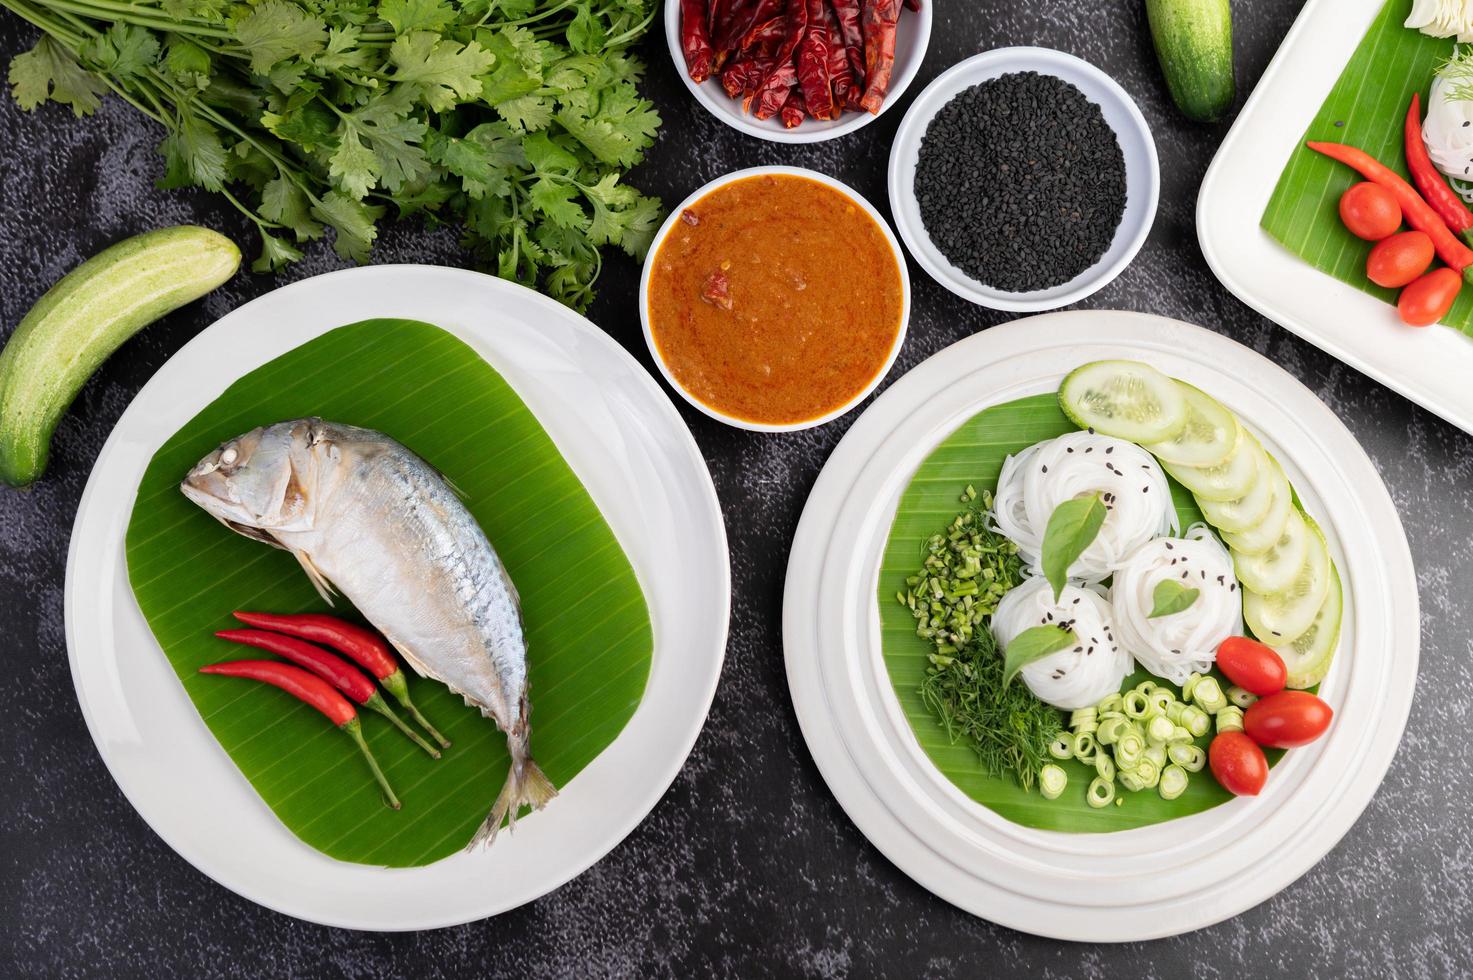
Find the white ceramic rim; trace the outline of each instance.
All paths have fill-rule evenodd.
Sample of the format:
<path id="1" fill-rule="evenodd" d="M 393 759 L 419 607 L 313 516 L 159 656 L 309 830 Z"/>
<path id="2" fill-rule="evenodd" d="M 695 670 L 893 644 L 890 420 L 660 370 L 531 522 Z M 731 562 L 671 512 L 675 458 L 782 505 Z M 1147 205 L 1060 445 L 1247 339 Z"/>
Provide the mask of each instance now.
<path id="1" fill-rule="evenodd" d="M 735 427 L 758 432 L 795 432 L 822 425 L 845 414 L 870 395 L 891 370 L 907 336 L 911 305 L 911 290 L 907 263 L 899 242 L 883 216 L 857 191 L 840 181 L 814 170 L 785 166 L 760 166 L 731 172 L 706 183 L 673 208 L 656 234 L 644 260 L 639 289 L 639 311 L 644 336 L 652 358 L 667 383 L 686 401 L 707 416 Z M 741 180 L 766 175 L 782 175 L 804 177 L 842 193 L 861 207 L 879 227 L 897 263 L 902 291 L 902 303 L 899 328 L 884 364 L 867 385 L 848 401 L 820 417 L 795 423 L 760 423 L 733 417 L 705 404 L 685 389 L 670 371 L 654 340 L 649 317 L 649 287 L 652 267 L 660 248 L 685 209 L 719 188 Z"/>
<path id="2" fill-rule="evenodd" d="M 793 542 L 784 598 L 785 661 L 796 715 L 819 770 L 852 820 L 881 852 L 924 887 L 967 911 L 1015 929 L 1059 939 L 1099 942 L 1135 941 L 1183 933 L 1226 919 L 1269 898 L 1304 873 L 1336 844 L 1369 803 L 1396 751 L 1415 689 L 1419 626 L 1415 571 L 1397 512 L 1375 468 L 1348 430 L 1308 389 L 1260 355 L 1211 331 L 1166 318 L 1116 311 L 1079 311 L 1028 318 L 972 336 L 935 355 L 894 384 L 849 429 L 815 484 Z M 1320 691 L 1338 717 L 1322 740 L 1290 753 L 1274 770 L 1265 793 L 1152 827 L 1107 834 L 1066 834 L 1021 828 L 967 798 L 928 763 L 899 707 L 880 655 L 876 596 L 879 562 L 900 495 L 920 461 L 957 426 L 983 407 L 1054 389 L 1068 369 L 1104 356 L 1143 359 L 1220 397 L 1274 451 L 1327 535 L 1344 580 L 1346 609 L 1338 658 Z"/>
<path id="3" fill-rule="evenodd" d="M 1159 159 L 1148 124 L 1133 99 L 1114 79 L 1092 64 L 1067 53 L 1047 48 L 1019 46 L 991 50 L 964 60 L 931 81 L 907 111 L 893 141 L 888 166 L 888 192 L 896 228 L 912 256 L 934 280 L 958 296 L 983 307 L 1014 312 L 1040 312 L 1079 302 L 1113 281 L 1132 262 L 1152 228 L 1159 200 Z M 922 223 L 914 190 L 914 176 L 921 141 L 933 117 L 961 90 L 1001 74 L 1029 70 L 1058 77 L 1076 86 L 1101 109 L 1120 143 L 1127 162 L 1127 207 L 1111 245 L 1096 263 L 1066 283 L 1033 292 L 1020 293 L 993 289 L 981 284 L 951 263 L 932 243 Z M 1144 175 L 1130 165 L 1129 143 L 1137 143 L 1147 164 Z M 1133 226 L 1134 230 L 1121 246 L 1120 236 Z"/>
<path id="4" fill-rule="evenodd" d="M 475 921 L 539 898 L 590 867 L 634 830 L 670 786 L 699 734 L 720 677 L 730 611 L 730 562 L 719 502 L 700 451 L 668 397 L 631 355 L 598 328 L 556 301 L 504 280 L 460 269 L 404 265 L 355 268 L 300 281 L 259 297 L 218 320 L 175 354 L 138 393 L 103 446 L 81 500 L 68 554 L 65 607 L 68 656 L 83 715 L 105 765 L 130 803 L 162 839 L 196 869 L 243 897 L 281 913 L 328 926 L 385 931 L 429 929 Z M 561 790 L 558 805 L 522 819 L 510 843 L 411 869 L 383 869 L 334 861 L 297 840 L 260 800 L 203 724 L 155 642 L 128 586 L 122 537 L 143 470 L 159 445 L 238 376 L 336 326 L 367 318 L 400 316 L 434 321 L 487 357 L 488 348 L 515 344 L 522 363 L 501 356 L 495 365 L 540 418 L 613 527 L 644 588 L 655 630 L 655 648 L 644 698 L 621 734 Z M 147 651 L 120 669 L 116 650 Z M 607 459 L 631 460 L 629 472 L 616 472 Z M 579 384 L 577 404 L 565 399 L 569 380 Z M 654 560 L 677 567 L 667 573 L 650 566 Z M 683 552 L 675 562 L 660 549 Z"/>
<path id="5" fill-rule="evenodd" d="M 887 95 L 878 113 L 846 111 L 838 120 L 821 121 L 805 118 L 801 125 L 793 129 L 785 129 L 777 119 L 759 121 L 740 111 L 737 101 L 729 98 L 714 77 L 701 84 L 694 83 L 687 72 L 680 40 L 680 0 L 666 0 L 664 14 L 667 47 L 677 74 L 699 104 L 715 117 L 736 130 L 766 141 L 790 144 L 806 144 L 830 140 L 863 128 L 901 99 L 918 72 L 928 47 L 933 21 L 933 0 L 923 1 L 920 11 L 904 10 L 898 22 L 895 69 Z"/>
<path id="6" fill-rule="evenodd" d="M 1209 267 L 1228 290 L 1253 309 L 1322 350 L 1465 431 L 1473 434 L 1473 339 L 1442 325 L 1419 329 L 1403 326 L 1394 307 L 1322 272 L 1287 250 L 1261 228 L 1259 221 L 1286 162 L 1383 5 L 1383 0 L 1308 0 L 1216 154 L 1202 182 L 1195 212 L 1199 243 Z"/>

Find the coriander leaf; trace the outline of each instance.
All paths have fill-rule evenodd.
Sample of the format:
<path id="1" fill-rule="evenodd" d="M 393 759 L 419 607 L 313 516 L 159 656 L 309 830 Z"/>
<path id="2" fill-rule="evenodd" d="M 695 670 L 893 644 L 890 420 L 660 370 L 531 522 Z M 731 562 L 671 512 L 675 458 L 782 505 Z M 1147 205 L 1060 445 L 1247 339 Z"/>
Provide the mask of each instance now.
<path id="1" fill-rule="evenodd" d="M 1022 668 L 1032 663 L 1078 642 L 1075 634 L 1055 624 L 1035 626 L 1023 631 L 1006 644 L 1003 686 L 1009 685 Z"/>
<path id="2" fill-rule="evenodd" d="M 1157 618 L 1172 615 L 1188 608 L 1196 601 L 1200 594 L 1199 589 L 1185 587 L 1174 579 L 1165 579 L 1157 583 L 1153 591 L 1153 608 L 1147 618 Z"/>
<path id="3" fill-rule="evenodd" d="M 428 157 L 460 179 L 462 189 L 475 200 L 488 194 L 503 196 L 511 192 L 506 168 L 498 164 L 491 150 L 476 139 L 447 137 L 431 129 L 426 135 L 425 146 Z"/>
<path id="4" fill-rule="evenodd" d="M 550 173 L 562 175 L 570 175 L 577 172 L 581 163 L 577 156 L 565 148 L 559 145 L 544 131 L 527 136 L 523 142 L 523 151 L 530 166 L 540 173 Z"/>
<path id="5" fill-rule="evenodd" d="M 458 192 L 452 184 L 438 177 L 434 179 L 422 179 L 396 193 L 393 199 L 401 218 L 418 213 L 424 213 L 427 219 L 434 219 L 442 207 L 456 197 Z"/>
<path id="6" fill-rule="evenodd" d="M 642 262 L 664 217 L 660 200 L 640 194 L 638 200 L 626 213 L 626 228 L 619 241 L 620 247 L 627 253 Z"/>
<path id="7" fill-rule="evenodd" d="M 428 30 L 439 31 L 455 21 L 456 14 L 440 0 L 383 0 L 378 9 L 378 16 L 394 28 L 395 34 L 404 34 L 416 30 Z"/>
<path id="8" fill-rule="evenodd" d="M 198 45 L 177 34 L 169 34 L 164 61 L 164 68 L 174 79 L 188 86 L 203 90 L 209 86 L 212 70 L 211 55 Z"/>
<path id="9" fill-rule="evenodd" d="M 577 189 L 570 184 L 556 182 L 543 176 L 532 185 L 529 198 L 534 209 L 542 214 L 560 228 L 582 230 L 588 227 L 588 218 L 575 200 Z"/>
<path id="10" fill-rule="evenodd" d="M 595 53 L 603 48 L 607 40 L 607 33 L 602 22 L 596 18 L 588 7 L 582 6 L 567 29 L 566 34 L 569 45 L 574 51 L 585 54 Z"/>
<path id="11" fill-rule="evenodd" d="M 278 238 L 263 231 L 261 232 L 262 248 L 261 254 L 252 264 L 252 270 L 259 273 L 276 271 L 288 264 L 302 258 L 302 252 L 284 239 Z"/>
<path id="12" fill-rule="evenodd" d="M 1041 551 L 1041 567 L 1057 601 L 1067 581 L 1069 568 L 1084 552 L 1094 540 L 1103 524 L 1107 511 L 1100 493 L 1093 493 L 1063 502 L 1056 507 L 1045 528 Z"/>
<path id="13" fill-rule="evenodd" d="M 311 209 L 312 215 L 336 230 L 334 245 L 335 251 L 341 256 L 362 263 L 367 261 L 372 244 L 377 236 L 376 221 L 385 212 L 382 207 L 367 205 L 348 196 L 339 191 L 333 190 L 324 195 Z"/>
<path id="14" fill-rule="evenodd" d="M 285 176 L 279 176 L 266 184 L 262 189 L 260 212 L 265 219 L 290 229 L 298 242 L 320 238 L 323 233 L 323 226 L 312 219 L 309 212 L 309 203 L 305 194 L 297 184 Z"/>
<path id="15" fill-rule="evenodd" d="M 268 112 L 261 114 L 262 125 L 282 140 L 296 144 L 309 152 L 324 146 L 332 147 L 336 121 L 329 110 L 313 102 L 282 113 Z"/>
<path id="16" fill-rule="evenodd" d="M 118 20 L 105 32 L 84 41 L 81 47 L 81 56 L 94 70 L 122 77 L 139 75 L 157 62 L 160 51 L 159 43 L 149 30 Z"/>
<path id="17" fill-rule="evenodd" d="M 229 150 L 227 157 L 227 169 L 230 180 L 243 183 L 258 191 L 262 190 L 265 186 L 278 172 L 274 163 L 258 148 L 250 142 L 239 139 Z"/>
<path id="18" fill-rule="evenodd" d="M 96 110 L 100 104 L 98 96 L 107 90 L 101 80 L 80 67 L 71 52 L 47 35 L 43 35 L 31 50 L 16 56 L 11 61 L 8 76 L 13 96 L 22 110 L 30 111 L 49 99 L 58 103 L 71 105 L 75 116 L 82 117 Z"/>
<path id="19" fill-rule="evenodd" d="M 341 27 L 329 28 L 325 50 L 315 58 L 313 63 L 319 68 L 329 71 L 366 68 L 374 58 L 370 49 L 358 46 L 362 29 L 354 24 Z"/>
<path id="20" fill-rule="evenodd" d="M 268 72 L 268 79 L 272 87 L 283 94 L 290 95 L 300 88 L 310 66 L 304 62 L 295 59 L 277 65 Z"/>
<path id="21" fill-rule="evenodd" d="M 165 176 L 158 181 L 158 186 L 168 188 L 199 186 L 214 191 L 220 191 L 228 177 L 226 151 L 215 128 L 191 112 L 179 114 L 178 124 L 163 140 L 158 148 L 165 158 Z"/>
<path id="22" fill-rule="evenodd" d="M 175 20 L 197 19 L 209 22 L 217 22 L 223 19 L 223 13 L 230 0 L 162 0 L 162 10 Z"/>
<path id="23" fill-rule="evenodd" d="M 329 173 L 335 185 L 355 199 L 361 200 L 375 185 L 379 176 L 378 164 L 374 152 L 362 141 L 358 128 L 349 120 L 345 119 L 339 132 L 339 146 L 329 159 Z"/>
<path id="24" fill-rule="evenodd" d="M 553 119 L 553 103 L 551 99 L 539 96 L 528 95 L 499 102 L 493 106 L 506 122 L 520 132 L 530 132 L 545 129 Z"/>
<path id="25" fill-rule="evenodd" d="M 605 91 L 597 99 L 586 91 L 577 93 L 578 97 L 568 99 L 555 116 L 558 122 L 603 163 L 627 168 L 636 165 L 642 158 L 644 149 L 651 145 L 661 120 L 649 101 L 639 98 L 633 86 L 627 83 L 619 83 Z"/>
<path id="26" fill-rule="evenodd" d="M 234 25 L 236 41 L 250 55 L 251 71 L 264 74 L 281 61 L 295 57 L 309 59 L 323 50 L 327 39 L 326 24 L 319 18 L 308 13 L 300 6 L 280 0 L 267 0 Z"/>
<path id="27" fill-rule="evenodd" d="M 464 45 L 452 40 L 440 40 L 437 34 L 427 31 L 417 31 L 397 38 L 390 47 L 389 60 L 394 67 L 393 80 L 408 86 L 427 107 L 438 112 L 448 110 L 457 104 L 478 97 L 482 85 L 477 77 L 489 68 L 494 57 L 473 40 Z"/>
<path id="28" fill-rule="evenodd" d="M 381 182 L 389 191 L 396 192 L 406 185 L 417 181 L 429 173 L 430 162 L 420 145 L 429 127 L 422 121 L 409 115 L 414 107 L 411 95 L 402 86 L 372 100 L 351 117 L 374 154 Z"/>

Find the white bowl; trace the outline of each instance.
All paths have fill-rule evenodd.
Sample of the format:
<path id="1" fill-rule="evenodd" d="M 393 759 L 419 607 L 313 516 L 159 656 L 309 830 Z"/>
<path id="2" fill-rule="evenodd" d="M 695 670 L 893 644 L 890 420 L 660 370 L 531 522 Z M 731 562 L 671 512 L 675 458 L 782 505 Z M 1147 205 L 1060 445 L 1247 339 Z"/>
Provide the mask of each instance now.
<path id="1" fill-rule="evenodd" d="M 708 416 L 738 428 L 763 432 L 789 432 L 807 429 L 826 423 L 844 414 L 868 397 L 892 367 L 906 337 L 911 301 L 909 274 L 903 251 L 898 241 L 883 217 L 863 196 L 845 184 L 819 172 L 803 168 L 783 166 L 761 166 L 734 171 L 706 183 L 673 208 L 655 236 L 644 261 L 639 292 L 640 315 L 644 336 L 652 358 L 667 383 L 689 403 Z M 899 327 L 884 364 L 868 384 L 848 401 L 822 416 L 810 420 L 780 424 L 755 422 L 731 416 L 703 403 L 684 388 L 669 370 L 654 340 L 649 315 L 649 288 L 653 264 L 664 241 L 684 210 L 719 188 L 742 179 L 775 174 L 808 178 L 840 192 L 860 206 L 877 224 L 889 245 L 898 267 L 902 295 Z"/>
<path id="2" fill-rule="evenodd" d="M 888 171 L 889 196 L 896 227 L 915 260 L 941 285 L 975 304 L 1000 310 L 1035 312 L 1058 308 L 1083 299 L 1113 280 L 1136 255 L 1154 222 L 1159 192 L 1159 162 L 1147 123 L 1132 99 L 1114 80 L 1093 65 L 1063 52 L 1033 46 L 996 49 L 963 61 L 939 76 L 920 94 L 905 115 L 893 142 Z M 960 92 L 994 77 L 1025 70 L 1052 75 L 1077 87 L 1089 100 L 1099 106 L 1118 139 L 1125 161 L 1127 192 L 1125 209 L 1111 245 L 1095 264 L 1064 284 L 1029 292 L 1004 292 L 981 283 L 953 265 L 932 242 L 923 224 L 913 185 L 921 141 L 933 117 Z"/>
<path id="3" fill-rule="evenodd" d="M 680 3 L 676 0 L 666 0 L 664 14 L 667 45 L 679 75 L 699 103 L 720 120 L 747 134 L 770 141 L 795 144 L 811 143 L 835 138 L 860 129 L 877 117 L 880 113 L 845 111 L 838 120 L 819 121 L 807 118 L 797 127 L 787 130 L 777 117 L 760 121 L 742 111 L 740 101 L 728 97 L 716 76 L 700 84 L 694 83 L 688 74 L 680 42 Z M 923 0 L 920 11 L 902 10 L 898 21 L 894 68 L 888 93 L 880 109 L 881 114 L 901 98 L 919 69 L 928 44 L 932 26 L 932 7 L 936 0 Z"/>

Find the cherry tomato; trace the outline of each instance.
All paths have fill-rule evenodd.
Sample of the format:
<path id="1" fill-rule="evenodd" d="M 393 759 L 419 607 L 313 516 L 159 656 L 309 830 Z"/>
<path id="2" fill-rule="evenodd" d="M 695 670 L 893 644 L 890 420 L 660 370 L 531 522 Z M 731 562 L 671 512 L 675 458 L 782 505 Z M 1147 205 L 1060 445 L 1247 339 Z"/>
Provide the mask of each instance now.
<path id="1" fill-rule="evenodd" d="M 1268 776 L 1268 764 L 1262 749 L 1242 732 L 1228 731 L 1216 735 L 1209 747 L 1209 762 L 1211 770 L 1220 785 L 1235 795 L 1255 796 L 1262 790 Z"/>
<path id="2" fill-rule="evenodd" d="M 1403 321 L 1410 326 L 1427 326 L 1437 322 L 1447 313 L 1457 296 L 1463 280 L 1458 272 L 1448 267 L 1441 267 L 1421 276 L 1403 289 L 1398 302 L 1398 310 Z"/>
<path id="3" fill-rule="evenodd" d="M 1407 285 L 1427 271 L 1435 256 L 1435 250 L 1430 237 L 1422 231 L 1413 230 L 1394 234 L 1380 241 L 1372 247 L 1367 260 L 1367 274 L 1371 281 L 1383 287 L 1398 288 Z"/>
<path id="4" fill-rule="evenodd" d="M 1259 641 L 1243 636 L 1233 636 L 1223 641 L 1217 649 L 1216 662 L 1220 670 L 1233 684 L 1259 696 L 1272 694 L 1283 689 L 1287 681 L 1287 669 L 1281 657 L 1272 649 Z"/>
<path id="5" fill-rule="evenodd" d="M 1354 185 L 1344 192 L 1339 202 L 1339 214 L 1347 229 L 1360 238 L 1372 241 L 1378 241 L 1395 233 L 1401 224 L 1402 214 L 1399 204 L 1388 190 L 1372 182 L 1364 181 Z"/>
<path id="6" fill-rule="evenodd" d="M 1244 714 L 1244 733 L 1261 747 L 1290 748 L 1306 745 L 1320 737 L 1329 726 L 1334 712 L 1323 700 L 1306 691 L 1284 690 L 1261 699 L 1250 706 Z"/>

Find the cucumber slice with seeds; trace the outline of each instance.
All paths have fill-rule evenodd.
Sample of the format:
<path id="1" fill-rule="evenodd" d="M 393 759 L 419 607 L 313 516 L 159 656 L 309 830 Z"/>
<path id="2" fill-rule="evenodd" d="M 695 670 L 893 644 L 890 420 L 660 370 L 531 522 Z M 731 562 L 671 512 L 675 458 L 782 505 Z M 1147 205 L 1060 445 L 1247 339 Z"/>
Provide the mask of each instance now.
<path id="1" fill-rule="evenodd" d="M 1167 441 L 1175 438 L 1187 424 L 1188 410 L 1182 386 L 1144 363 L 1124 360 L 1109 360 L 1087 363 L 1066 376 L 1059 389 L 1059 401 L 1064 414 L 1080 428 L 1091 428 L 1100 433 L 1138 443 Z"/>
<path id="2" fill-rule="evenodd" d="M 1342 584 L 1333 562 L 1330 562 L 1330 588 L 1311 626 L 1290 644 L 1272 644 L 1273 648 L 1283 660 L 1287 669 L 1287 687 L 1295 689 L 1306 689 L 1320 683 L 1327 674 L 1337 649 L 1341 626 L 1343 606 Z"/>
<path id="3" fill-rule="evenodd" d="M 1222 533 L 1241 533 L 1253 530 L 1265 519 L 1273 502 L 1276 488 L 1282 486 L 1284 495 L 1289 495 L 1288 484 L 1277 461 L 1265 452 L 1262 464 L 1266 462 L 1267 470 L 1260 468 L 1259 475 L 1246 495 L 1233 501 L 1216 501 L 1198 497 L 1196 501 L 1206 520 Z"/>
<path id="4" fill-rule="evenodd" d="M 1274 481 L 1271 491 L 1272 497 L 1268 511 L 1258 523 L 1246 531 L 1221 534 L 1223 542 L 1235 552 L 1249 555 L 1258 554 L 1268 550 L 1282 537 L 1291 514 L 1295 507 L 1292 488 L 1277 463 L 1265 453 L 1265 457 L 1272 465 L 1271 475 Z"/>
<path id="5" fill-rule="evenodd" d="M 1323 536 L 1315 524 L 1296 508 L 1291 513 L 1283 534 L 1273 546 L 1258 554 L 1233 553 L 1235 572 L 1244 589 L 1263 595 L 1279 593 L 1291 588 L 1299 571 L 1310 557 L 1311 548 L 1328 553 Z"/>
<path id="6" fill-rule="evenodd" d="M 1237 437 L 1238 424 L 1234 415 L 1213 398 L 1193 386 L 1177 381 L 1183 393 L 1187 407 L 1187 421 L 1180 433 L 1170 440 L 1145 444 L 1142 447 L 1166 463 L 1198 467 L 1221 465 L 1234 450 Z"/>
<path id="7" fill-rule="evenodd" d="M 1328 592 L 1331 578 L 1331 564 L 1327 548 L 1311 548 L 1289 588 L 1267 596 L 1249 591 L 1243 594 L 1243 614 L 1245 623 L 1259 639 L 1270 645 L 1292 645 L 1313 625 Z"/>
<path id="8" fill-rule="evenodd" d="M 1260 472 L 1266 460 L 1266 455 L 1251 434 L 1239 424 L 1233 451 L 1222 461 L 1215 465 L 1206 467 L 1184 466 L 1163 462 L 1163 467 L 1179 482 L 1199 498 L 1222 501 L 1236 500 L 1245 496 L 1260 477 Z"/>

